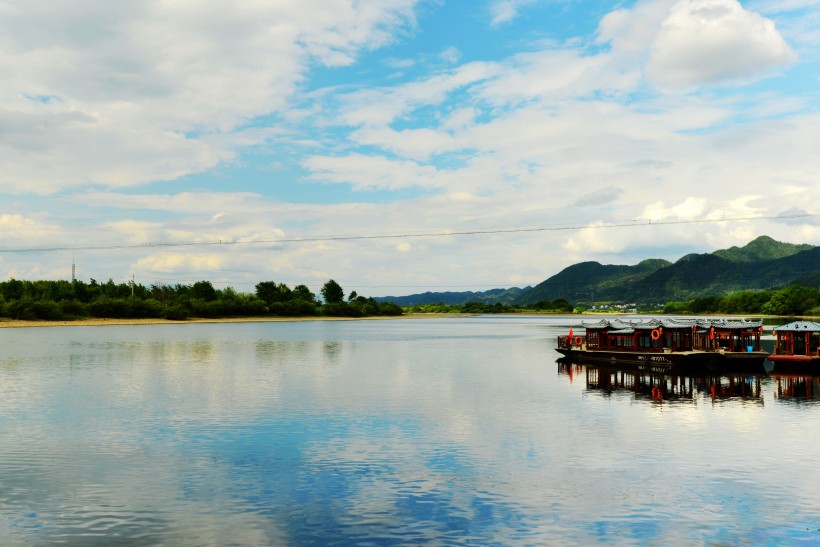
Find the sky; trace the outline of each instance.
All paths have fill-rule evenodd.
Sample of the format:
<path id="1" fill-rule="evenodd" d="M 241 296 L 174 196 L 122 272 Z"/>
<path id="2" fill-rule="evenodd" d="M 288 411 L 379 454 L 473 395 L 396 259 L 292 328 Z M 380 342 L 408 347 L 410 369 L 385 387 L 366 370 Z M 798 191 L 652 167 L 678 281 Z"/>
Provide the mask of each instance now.
<path id="1" fill-rule="evenodd" d="M 117 0 L 0 0 L 0 279 L 71 279 L 73 263 L 77 279 L 171 285 L 206 280 L 249 293 L 259 281 L 307 285 L 316 291 L 330 278 L 362 295 L 377 296 L 535 285 L 574 263 L 634 264 L 646 258 L 677 258 L 745 244 L 763 234 L 783 242 L 820 244 L 820 0 L 591 0 Z"/>

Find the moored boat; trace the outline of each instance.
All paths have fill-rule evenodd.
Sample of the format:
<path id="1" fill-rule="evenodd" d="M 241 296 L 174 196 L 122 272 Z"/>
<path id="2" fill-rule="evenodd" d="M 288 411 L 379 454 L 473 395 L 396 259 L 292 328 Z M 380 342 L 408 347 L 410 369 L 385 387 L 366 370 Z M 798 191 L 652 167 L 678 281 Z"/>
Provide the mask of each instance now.
<path id="1" fill-rule="evenodd" d="M 796 373 L 815 374 L 820 372 L 820 323 L 809 321 L 795 321 L 774 328 L 775 342 L 774 350 L 769 358 L 774 364 L 774 373 Z"/>
<path id="2" fill-rule="evenodd" d="M 677 371 L 686 372 L 765 372 L 764 363 L 769 354 L 761 348 L 762 321 L 751 321 L 735 319 L 679 318 L 662 318 L 641 319 L 607 318 L 592 322 L 584 322 L 585 335 L 573 334 L 571 328 L 568 336 L 559 336 L 556 350 L 571 361 L 606 363 L 610 365 L 657 372 Z"/>

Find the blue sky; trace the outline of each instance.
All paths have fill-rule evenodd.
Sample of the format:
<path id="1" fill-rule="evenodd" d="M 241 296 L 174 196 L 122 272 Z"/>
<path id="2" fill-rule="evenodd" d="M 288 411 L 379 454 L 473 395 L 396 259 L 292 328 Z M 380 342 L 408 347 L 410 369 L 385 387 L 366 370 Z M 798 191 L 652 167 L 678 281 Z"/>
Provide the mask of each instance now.
<path id="1" fill-rule="evenodd" d="M 320 287 L 329 277 L 367 296 L 410 294 L 422 290 L 474 290 L 535 284 L 578 261 L 631 264 L 648 257 L 670 258 L 743 244 L 762 234 L 787 242 L 820 244 L 819 168 L 820 0 L 649 0 L 633 2 L 550 0 L 491 0 L 471 2 L 395 0 L 210 1 L 192 2 L 65 0 L 59 3 L 0 1 L 0 235 L 0 275 L 36 280 L 69 278 L 73 259 L 80 279 L 174 283 L 206 279 L 248 291 L 261 279 Z"/>

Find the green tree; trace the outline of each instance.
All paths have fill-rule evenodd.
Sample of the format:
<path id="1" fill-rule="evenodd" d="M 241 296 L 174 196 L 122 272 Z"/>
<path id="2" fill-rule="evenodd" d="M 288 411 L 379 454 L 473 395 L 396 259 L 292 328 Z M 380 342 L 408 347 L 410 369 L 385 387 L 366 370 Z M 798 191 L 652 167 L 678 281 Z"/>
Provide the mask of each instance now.
<path id="1" fill-rule="evenodd" d="M 801 315 L 813 308 L 820 302 L 820 292 L 816 289 L 795 285 L 776 291 L 770 300 L 761 307 L 764 314 L 781 315 Z"/>
<path id="2" fill-rule="evenodd" d="M 299 300 L 306 302 L 313 303 L 315 300 L 315 294 L 311 292 L 309 288 L 305 284 L 300 284 L 295 286 L 292 292 L 294 299 Z"/>
<path id="3" fill-rule="evenodd" d="M 326 304 L 335 304 L 344 302 L 344 290 L 339 284 L 332 279 L 331 279 L 322 286 L 321 292 L 323 299 Z"/>
<path id="4" fill-rule="evenodd" d="M 191 297 L 203 300 L 207 302 L 213 301 L 217 295 L 216 291 L 213 286 L 209 281 L 197 281 L 191 288 Z"/>
<path id="5" fill-rule="evenodd" d="M 281 303 L 289 301 L 293 298 L 293 292 L 286 284 L 277 284 L 272 281 L 265 281 L 257 284 L 256 286 L 256 296 L 267 303 L 269 306 L 275 303 Z"/>

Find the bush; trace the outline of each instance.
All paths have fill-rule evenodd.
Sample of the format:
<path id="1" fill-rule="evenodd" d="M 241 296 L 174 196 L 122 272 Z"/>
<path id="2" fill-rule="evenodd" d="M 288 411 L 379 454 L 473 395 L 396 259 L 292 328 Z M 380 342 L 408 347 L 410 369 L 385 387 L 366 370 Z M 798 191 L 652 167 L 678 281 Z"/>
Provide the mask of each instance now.
<path id="1" fill-rule="evenodd" d="M 361 311 L 343 302 L 337 302 L 333 303 L 329 303 L 321 306 L 320 311 L 324 316 L 347 317 L 360 317 L 363 315 Z"/>
<path id="2" fill-rule="evenodd" d="M 58 304 L 60 313 L 64 316 L 69 317 L 80 317 L 87 316 L 86 306 L 78 300 L 67 300 L 61 302 Z"/>
<path id="3" fill-rule="evenodd" d="M 18 320 L 58 320 L 64 318 L 58 306 L 54 301 L 48 300 L 43 300 L 37 301 L 26 298 L 21 300 L 11 301 L 7 303 L 3 306 L 3 315 Z"/>
<path id="4" fill-rule="evenodd" d="M 378 307 L 379 315 L 388 316 L 398 316 L 403 314 L 402 308 L 393 302 L 391 301 L 389 302 L 379 302 Z"/>
<path id="5" fill-rule="evenodd" d="M 162 317 L 169 320 L 187 320 L 190 316 L 190 311 L 188 307 L 184 305 L 176 303 L 166 307 L 163 312 Z"/>
<path id="6" fill-rule="evenodd" d="M 91 316 L 101 318 L 154 318 L 162 316 L 162 308 L 155 300 L 142 300 L 131 298 L 113 298 L 105 296 L 101 296 L 91 303 L 87 305 L 86 309 Z"/>
<path id="7" fill-rule="evenodd" d="M 64 318 L 56 302 L 48 300 L 39 301 L 33 302 L 31 308 L 36 318 L 46 320 L 58 320 Z"/>

